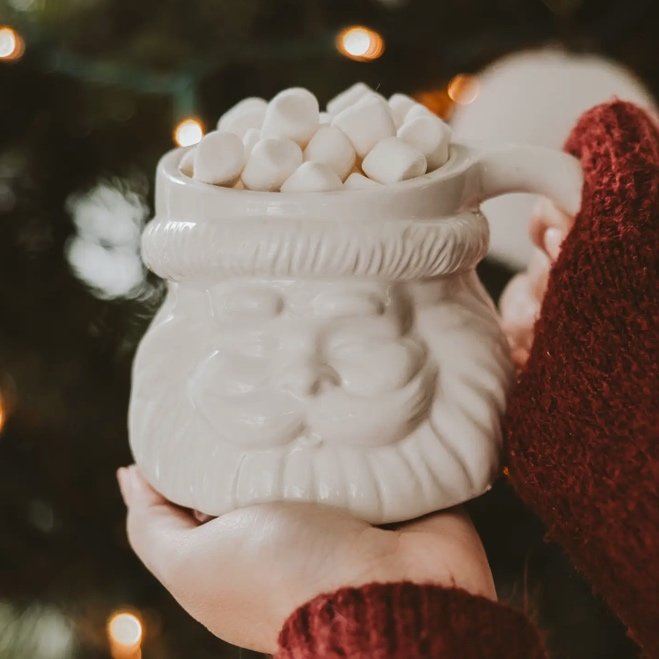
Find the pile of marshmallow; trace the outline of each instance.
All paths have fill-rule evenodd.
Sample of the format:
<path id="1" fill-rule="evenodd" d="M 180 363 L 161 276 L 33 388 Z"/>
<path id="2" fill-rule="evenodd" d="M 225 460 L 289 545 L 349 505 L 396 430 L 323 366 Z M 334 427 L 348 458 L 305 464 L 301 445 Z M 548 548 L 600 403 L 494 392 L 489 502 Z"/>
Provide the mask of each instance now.
<path id="1" fill-rule="evenodd" d="M 450 128 L 431 111 L 404 94 L 394 94 L 388 100 L 363 83 L 357 83 L 329 101 L 326 112 L 321 112 L 316 97 L 304 88 L 292 88 L 282 91 L 268 102 L 261 98 L 246 98 L 221 116 L 216 130 L 205 135 L 196 147 L 190 149 L 182 159 L 180 168 L 183 173 L 203 183 L 262 191 L 303 192 L 360 189 L 412 179 L 441 167 L 449 158 Z"/>

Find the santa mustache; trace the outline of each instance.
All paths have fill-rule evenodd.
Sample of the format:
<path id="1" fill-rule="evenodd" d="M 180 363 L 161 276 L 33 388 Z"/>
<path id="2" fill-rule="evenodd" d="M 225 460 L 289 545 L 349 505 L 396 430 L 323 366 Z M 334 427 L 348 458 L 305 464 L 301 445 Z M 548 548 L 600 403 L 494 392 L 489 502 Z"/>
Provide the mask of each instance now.
<path id="1" fill-rule="evenodd" d="M 301 401 L 281 391 L 252 391 L 228 396 L 216 396 L 200 409 L 202 413 L 212 425 L 215 433 L 223 440 L 243 448 L 271 448 L 286 444 L 301 433 L 304 428 L 304 415 Z"/>
<path id="2" fill-rule="evenodd" d="M 397 390 L 367 397 L 349 393 L 336 386 L 315 396 L 303 399 L 284 391 L 254 391 L 217 398 L 213 417 L 221 421 L 221 427 L 214 429 L 226 440 L 241 447 L 270 448 L 287 444 L 303 434 L 336 444 L 348 446 L 382 446 L 396 441 L 408 435 L 425 416 L 433 397 L 437 368 L 427 363 L 411 380 Z"/>

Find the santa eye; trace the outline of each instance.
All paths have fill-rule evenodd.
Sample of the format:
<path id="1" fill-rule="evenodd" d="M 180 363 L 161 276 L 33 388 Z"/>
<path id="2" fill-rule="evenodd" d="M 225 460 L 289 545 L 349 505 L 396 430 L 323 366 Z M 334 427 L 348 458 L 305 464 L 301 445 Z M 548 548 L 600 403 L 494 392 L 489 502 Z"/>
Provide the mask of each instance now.
<path id="1" fill-rule="evenodd" d="M 365 343 L 376 342 L 382 340 L 397 340 L 402 334 L 400 319 L 390 313 L 377 316 L 345 316 L 332 319 L 328 324 L 325 336 L 325 345 L 334 346 L 352 343 L 356 340 Z"/>
<path id="2" fill-rule="evenodd" d="M 232 316 L 254 318 L 270 318 L 278 315 L 283 311 L 284 303 L 282 297 L 275 291 L 267 289 L 246 289 L 240 288 L 216 297 L 214 301 L 214 308 L 216 312 L 229 321 Z"/>
<path id="3" fill-rule="evenodd" d="M 368 316 L 375 316 L 383 314 L 385 306 L 383 300 L 376 295 L 360 294 L 322 294 L 313 299 L 313 308 L 317 315 L 324 317 L 330 317 L 334 318 L 341 317 Z"/>
<path id="4" fill-rule="evenodd" d="M 280 348 L 280 340 L 277 334 L 270 331 L 263 331 L 255 327 L 251 327 L 250 321 L 241 323 L 225 323 L 215 337 L 214 342 L 223 354 L 230 354 L 256 358 L 262 361 L 271 360 Z"/>

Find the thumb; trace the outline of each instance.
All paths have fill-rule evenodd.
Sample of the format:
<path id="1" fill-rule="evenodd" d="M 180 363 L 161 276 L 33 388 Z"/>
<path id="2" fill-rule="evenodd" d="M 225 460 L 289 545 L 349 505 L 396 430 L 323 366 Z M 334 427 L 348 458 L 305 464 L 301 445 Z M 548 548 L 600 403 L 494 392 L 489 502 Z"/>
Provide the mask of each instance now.
<path id="1" fill-rule="evenodd" d="M 127 522 L 127 533 L 129 542 L 134 551 L 150 571 L 161 580 L 168 571 L 168 567 L 181 551 L 187 537 L 197 526 L 191 515 L 168 502 L 147 483 L 136 465 L 117 470 L 117 477 L 122 497 L 128 509 Z"/>

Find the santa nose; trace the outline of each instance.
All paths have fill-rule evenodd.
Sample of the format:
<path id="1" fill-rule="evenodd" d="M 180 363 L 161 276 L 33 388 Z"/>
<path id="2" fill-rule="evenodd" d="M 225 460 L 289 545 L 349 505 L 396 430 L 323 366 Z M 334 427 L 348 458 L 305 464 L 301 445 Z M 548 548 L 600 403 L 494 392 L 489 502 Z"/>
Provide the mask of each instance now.
<path id="1" fill-rule="evenodd" d="M 309 358 L 290 366 L 286 371 L 281 383 L 284 389 L 296 396 L 301 397 L 315 396 L 319 394 L 326 388 L 338 384 L 338 375 L 335 370 L 326 364 L 321 363 L 317 359 Z"/>

